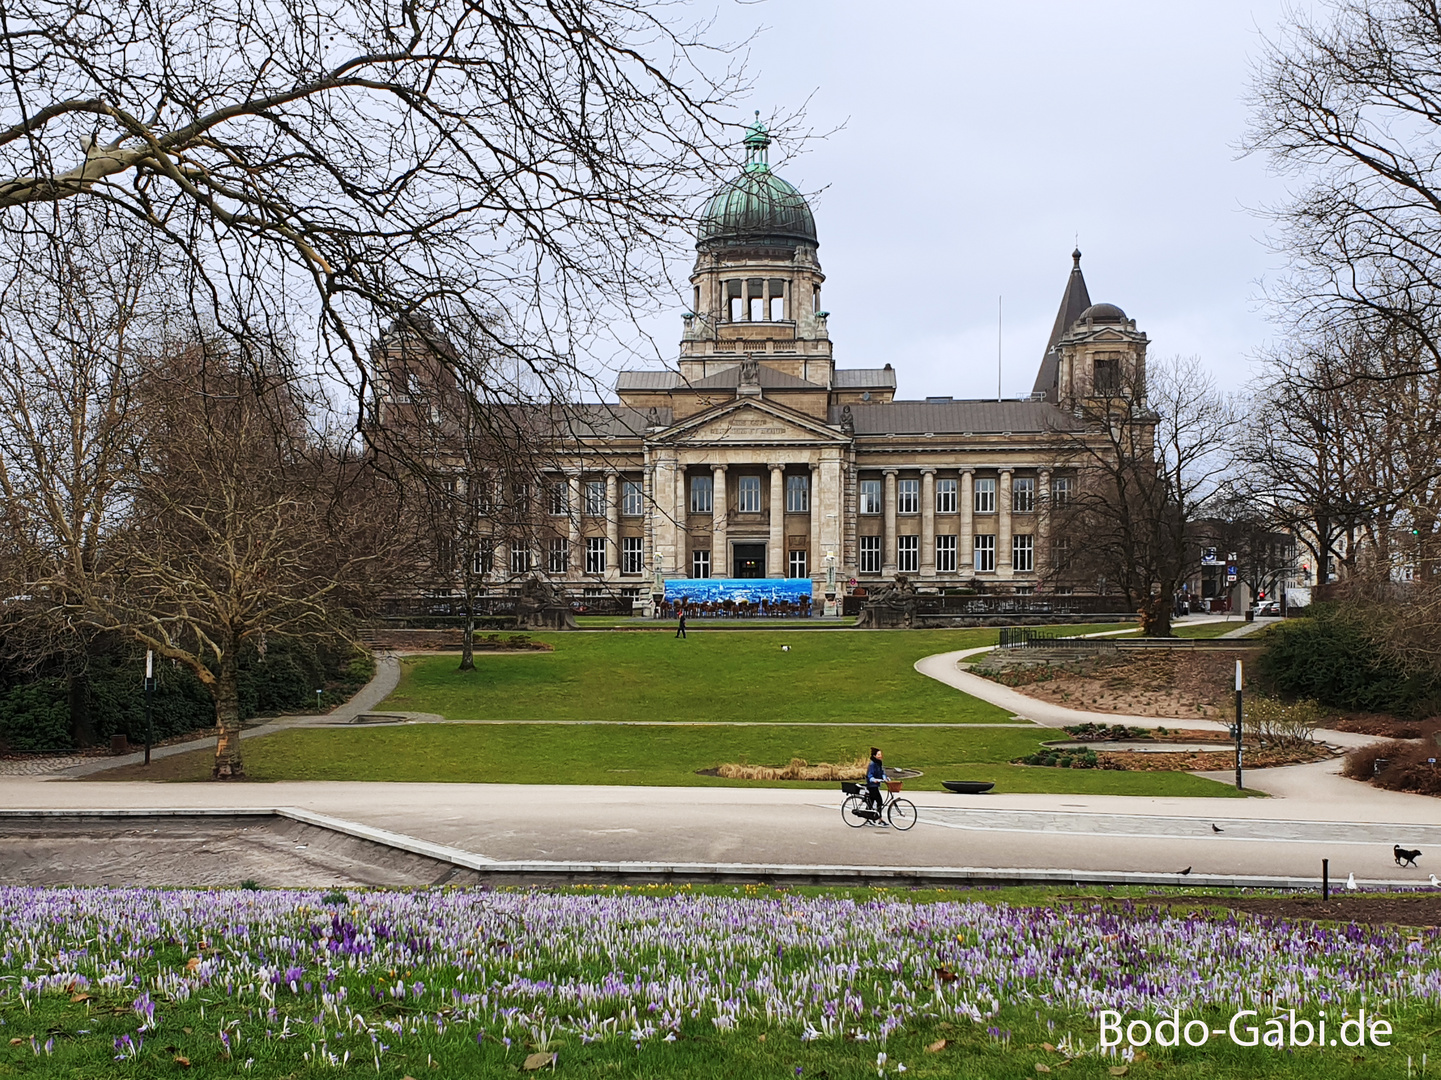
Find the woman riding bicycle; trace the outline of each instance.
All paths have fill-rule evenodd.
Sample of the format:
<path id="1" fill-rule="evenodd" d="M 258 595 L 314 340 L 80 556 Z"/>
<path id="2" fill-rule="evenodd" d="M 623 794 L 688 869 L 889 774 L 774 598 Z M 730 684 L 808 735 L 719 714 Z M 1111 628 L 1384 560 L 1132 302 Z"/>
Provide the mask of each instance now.
<path id="1" fill-rule="evenodd" d="M 883 756 L 880 748 L 872 747 L 866 778 L 866 807 L 875 811 L 876 819 L 868 823 L 883 827 L 888 827 L 886 822 L 881 818 L 882 800 L 880 785 L 888 780 L 883 767 Z"/>

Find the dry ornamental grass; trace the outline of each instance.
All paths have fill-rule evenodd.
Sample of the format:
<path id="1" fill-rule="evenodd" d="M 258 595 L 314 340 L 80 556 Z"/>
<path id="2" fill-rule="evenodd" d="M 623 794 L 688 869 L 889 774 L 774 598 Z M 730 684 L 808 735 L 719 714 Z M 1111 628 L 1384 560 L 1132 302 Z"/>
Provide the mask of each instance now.
<path id="1" fill-rule="evenodd" d="M 865 777 L 869 760 L 862 755 L 849 762 L 837 763 L 819 762 L 813 765 L 800 758 L 792 758 L 788 764 L 782 767 L 726 763 L 718 767 L 716 775 L 731 779 L 760 780 L 811 780 L 822 781 L 859 780 Z"/>

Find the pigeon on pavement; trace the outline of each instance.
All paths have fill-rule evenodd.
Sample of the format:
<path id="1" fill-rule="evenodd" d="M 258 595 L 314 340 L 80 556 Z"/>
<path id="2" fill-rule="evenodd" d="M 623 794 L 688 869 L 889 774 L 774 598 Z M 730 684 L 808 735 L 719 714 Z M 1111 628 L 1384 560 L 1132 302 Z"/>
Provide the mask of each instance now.
<path id="1" fill-rule="evenodd" d="M 1221 833 L 1225 831 L 1213 823 L 1212 822 L 1211 828 L 1214 833 Z"/>
<path id="2" fill-rule="evenodd" d="M 1345 886 L 1348 891 L 1354 891 L 1358 889 L 1354 873 L 1353 871 L 1349 875 Z"/>
<path id="3" fill-rule="evenodd" d="M 1189 875 L 1193 867 L 1189 866 L 1178 873 L 1180 876 Z"/>
<path id="4" fill-rule="evenodd" d="M 1441 881 L 1437 877 L 1434 873 L 1430 875 L 1430 882 L 1433 887 L 1441 888 Z"/>

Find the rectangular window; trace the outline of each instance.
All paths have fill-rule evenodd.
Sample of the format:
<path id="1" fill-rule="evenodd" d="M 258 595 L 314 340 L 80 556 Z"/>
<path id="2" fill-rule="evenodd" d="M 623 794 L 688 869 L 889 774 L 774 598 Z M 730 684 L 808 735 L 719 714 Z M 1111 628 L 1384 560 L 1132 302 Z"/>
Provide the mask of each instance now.
<path id="1" fill-rule="evenodd" d="M 1022 586 L 1017 585 L 1014 589 L 1015 595 L 1024 596 L 1034 595 L 1035 591 L 1035 586 L 1030 585 Z"/>
<path id="2" fill-rule="evenodd" d="M 510 554 L 511 574 L 525 574 L 531 571 L 531 551 L 525 546 L 513 546 Z"/>
<path id="3" fill-rule="evenodd" d="M 786 507 L 786 513 L 809 513 L 809 477 L 804 475 L 786 476 L 785 485 Z"/>
<path id="4" fill-rule="evenodd" d="M 761 480 L 759 476 L 740 476 L 738 490 L 738 504 L 737 509 L 739 513 L 759 513 L 761 509 Z"/>
<path id="5" fill-rule="evenodd" d="M 482 576 L 492 572 L 494 564 L 495 546 L 493 540 L 487 538 L 480 540 L 473 553 L 471 571 L 473 576 Z"/>
<path id="6" fill-rule="evenodd" d="M 1055 507 L 1060 507 L 1067 505 L 1071 500 L 1073 489 L 1071 478 L 1062 476 L 1053 478 L 1052 485 L 1052 501 Z"/>
<path id="7" fill-rule="evenodd" d="M 604 481 L 593 480 L 587 481 L 583 484 L 584 496 L 584 511 L 587 516 L 594 517 L 604 517 L 606 513 L 606 490 Z"/>
<path id="8" fill-rule="evenodd" d="M 1104 358 L 1095 360 L 1094 371 L 1094 387 L 1097 393 L 1112 392 L 1120 388 L 1119 359 Z"/>
<path id="9" fill-rule="evenodd" d="M 792 578 L 802 578 L 808 576 L 808 567 L 807 550 L 790 550 L 788 554 L 788 576 Z"/>
<path id="10" fill-rule="evenodd" d="M 707 550 L 693 550 L 692 555 L 692 561 L 691 578 L 709 578 L 711 574 L 711 552 Z"/>
<path id="11" fill-rule="evenodd" d="M 954 573 L 957 569 L 957 536 L 953 534 L 936 536 L 936 569 L 938 573 Z"/>
<path id="12" fill-rule="evenodd" d="M 472 499 L 476 514 L 483 517 L 492 513 L 494 492 L 492 480 L 482 473 L 472 482 L 467 482 L 467 488 L 472 494 Z"/>
<path id="13" fill-rule="evenodd" d="M 567 516 L 570 510 L 569 501 L 569 485 L 567 481 L 562 480 L 549 482 L 549 514 L 556 516 Z"/>
<path id="14" fill-rule="evenodd" d="M 878 480 L 860 480 L 859 485 L 860 508 L 859 512 L 864 515 L 878 515 L 882 513 L 882 483 Z"/>
<path id="15" fill-rule="evenodd" d="M 1056 595 L 1065 595 L 1069 596 L 1074 594 L 1074 586 L 1058 586 L 1055 590 Z"/>
<path id="16" fill-rule="evenodd" d="M 548 569 L 550 573 L 555 574 L 567 573 L 569 569 L 569 544 L 566 538 L 550 538 L 548 552 Z"/>
<path id="17" fill-rule="evenodd" d="M 1061 570 L 1069 568 L 1072 556 L 1072 548 L 1071 539 L 1063 537 L 1052 540 L 1052 560 L 1054 569 Z"/>
<path id="18" fill-rule="evenodd" d="M 1014 479 L 1012 497 L 1012 511 L 1019 513 L 1030 513 L 1035 511 L 1035 478 L 1022 477 Z"/>
<path id="19" fill-rule="evenodd" d="M 585 542 L 586 546 L 586 564 L 585 569 L 587 573 L 597 574 L 606 572 L 606 547 L 607 541 L 605 537 L 588 537 Z"/>
<path id="20" fill-rule="evenodd" d="M 920 481 L 915 479 L 902 479 L 897 482 L 897 514 L 916 514 L 919 510 L 919 495 Z"/>
<path id="21" fill-rule="evenodd" d="M 938 479 L 936 489 L 936 512 L 944 514 L 956 513 L 958 502 L 958 481 L 954 479 Z"/>
<path id="22" fill-rule="evenodd" d="M 641 481 L 623 481 L 622 513 L 626 516 L 640 516 L 643 512 L 644 505 L 643 486 Z"/>
<path id="23" fill-rule="evenodd" d="M 979 513 L 994 513 L 996 509 L 996 480 L 992 478 L 979 478 L 975 481 L 974 504 L 974 512 Z"/>
<path id="24" fill-rule="evenodd" d="M 621 573 L 626 574 L 641 574 L 644 568 L 643 555 L 643 537 L 622 537 L 622 558 Z"/>
<path id="25" fill-rule="evenodd" d="M 528 512 L 530 504 L 530 486 L 526 483 L 514 483 L 511 490 L 512 498 L 511 508 L 518 514 L 523 515 Z"/>
<path id="26" fill-rule="evenodd" d="M 1012 538 L 1012 569 L 1017 572 L 1032 572 L 1034 568 L 1034 537 L 1030 534 L 1015 534 Z"/>
<path id="27" fill-rule="evenodd" d="M 915 535 L 898 535 L 897 540 L 897 570 L 901 573 L 916 573 L 919 569 L 919 537 Z"/>
<path id="28" fill-rule="evenodd" d="M 975 534 L 974 539 L 974 568 L 977 573 L 991 573 L 995 571 L 996 565 L 996 538 L 994 534 Z"/>
<path id="29" fill-rule="evenodd" d="M 690 512 L 694 514 L 707 514 L 712 513 L 712 505 L 713 477 L 708 475 L 692 476 L 690 482 Z"/>
<path id="30" fill-rule="evenodd" d="M 586 586 L 583 590 L 583 597 L 586 599 L 597 599 L 602 598 L 605 594 L 603 588 L 596 586 Z"/>
<path id="31" fill-rule="evenodd" d="M 881 541 L 880 536 L 860 536 L 859 541 L 860 573 L 880 573 L 882 568 Z"/>

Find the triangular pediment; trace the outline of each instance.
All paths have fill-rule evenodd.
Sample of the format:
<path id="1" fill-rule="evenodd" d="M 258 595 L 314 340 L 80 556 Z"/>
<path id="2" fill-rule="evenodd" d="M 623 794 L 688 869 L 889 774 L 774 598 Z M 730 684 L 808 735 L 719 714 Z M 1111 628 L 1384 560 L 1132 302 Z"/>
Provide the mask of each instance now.
<path id="1" fill-rule="evenodd" d="M 833 429 L 818 421 L 788 409 L 779 408 L 763 400 L 731 402 L 692 416 L 653 436 L 651 442 L 705 444 L 788 443 L 845 442 L 845 438 Z"/>

